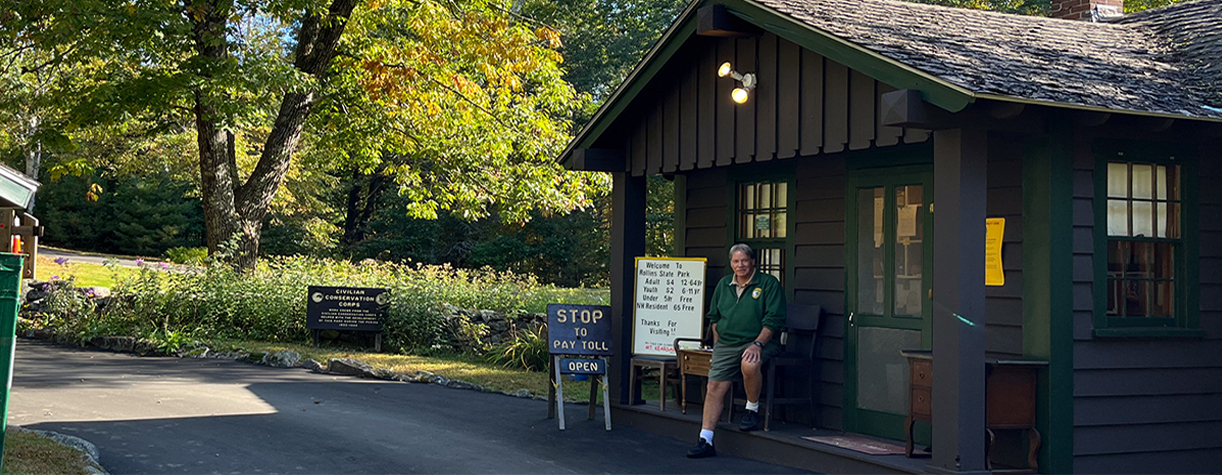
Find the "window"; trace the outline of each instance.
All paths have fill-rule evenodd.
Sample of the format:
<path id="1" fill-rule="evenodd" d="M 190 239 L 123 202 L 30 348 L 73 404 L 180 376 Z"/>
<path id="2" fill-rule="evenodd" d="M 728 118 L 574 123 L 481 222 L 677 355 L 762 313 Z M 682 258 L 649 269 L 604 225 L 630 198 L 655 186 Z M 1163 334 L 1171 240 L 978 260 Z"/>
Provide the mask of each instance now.
<path id="1" fill-rule="evenodd" d="M 1148 163 L 1122 162 L 1108 162 L 1107 167 L 1107 316 L 1124 317 L 1174 318 L 1176 307 L 1176 273 L 1181 247 L 1181 185 L 1179 166 Z"/>
<path id="2" fill-rule="evenodd" d="M 1096 165 L 1096 259 L 1094 335 L 1105 337 L 1201 336 L 1198 325 L 1196 225 L 1193 192 L 1196 180 L 1192 161 L 1183 159 L 1188 153 L 1172 153 L 1169 146 L 1145 146 L 1135 143 L 1115 145 L 1115 149 L 1099 155 Z"/>
<path id="3" fill-rule="evenodd" d="M 788 225 L 788 215 L 790 184 L 785 181 L 751 181 L 738 183 L 736 193 L 736 228 L 734 241 L 748 244 L 755 251 L 757 271 L 773 275 L 785 286 L 787 238 L 789 234 Z"/>

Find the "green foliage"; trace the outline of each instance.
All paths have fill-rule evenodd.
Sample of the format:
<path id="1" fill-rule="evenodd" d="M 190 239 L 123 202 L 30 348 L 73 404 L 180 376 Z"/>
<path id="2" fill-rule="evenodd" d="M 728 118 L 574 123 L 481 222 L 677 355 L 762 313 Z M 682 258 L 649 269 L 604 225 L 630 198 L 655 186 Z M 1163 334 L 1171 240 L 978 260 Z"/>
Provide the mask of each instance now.
<path id="1" fill-rule="evenodd" d="M 39 193 L 38 215 L 45 228 L 44 242 L 79 250 L 137 255 L 161 255 L 170 248 L 200 246 L 203 238 L 203 215 L 199 200 L 193 197 L 194 189 L 191 184 L 162 173 L 143 176 L 127 175 L 112 178 L 105 174 L 99 177 L 64 176 L 59 180 L 44 184 Z M 105 191 L 96 202 L 84 199 L 83 194 L 90 182 L 100 184 Z"/>
<path id="2" fill-rule="evenodd" d="M 488 270 L 474 271 L 442 266 L 409 265 L 368 261 L 356 265 L 325 259 L 295 257 L 267 259 L 255 272 L 239 273 L 229 266 L 217 265 L 178 272 L 160 271 L 144 267 L 138 275 L 119 285 L 109 303 L 95 312 L 94 300 L 73 291 L 60 291 L 49 296 L 41 314 L 28 316 L 41 328 L 57 329 L 81 342 L 102 335 L 138 335 L 165 349 L 178 349 L 190 338 L 254 339 L 263 341 L 304 342 L 311 337 L 304 323 L 308 285 L 382 287 L 391 289 L 391 300 L 383 335 L 389 347 L 400 352 L 420 354 L 455 351 L 458 342 L 467 343 L 466 348 L 481 348 L 487 330 L 475 325 L 456 325 L 445 318 L 444 306 L 493 310 L 512 316 L 527 312 L 543 312 L 547 303 L 562 302 L 589 304 L 606 303 L 606 291 L 582 292 L 541 285 L 532 277 Z"/>
<path id="3" fill-rule="evenodd" d="M 1172 4 L 1179 3 L 1186 0 L 1125 0 L 1124 5 L 1124 9 L 1125 13 L 1132 13 L 1151 9 L 1164 7 Z"/>
<path id="4" fill-rule="evenodd" d="M 488 356 L 488 361 L 506 368 L 518 368 L 530 371 L 546 371 L 550 357 L 548 345 L 547 329 L 545 325 L 528 331 L 523 331 L 512 340 L 493 347 Z"/>
<path id="5" fill-rule="evenodd" d="M 601 103 L 612 92 L 636 65 L 687 4 L 687 0 L 527 0 L 523 7 L 524 13 L 560 29 L 563 42 L 560 52 L 564 55 L 566 68 L 564 78 L 579 91 L 589 93 Z"/>
<path id="6" fill-rule="evenodd" d="M 171 262 L 178 264 L 196 266 L 204 264 L 207 257 L 207 249 L 203 247 L 175 247 L 166 250 L 165 257 Z"/>
<path id="7" fill-rule="evenodd" d="M 1026 15 L 1045 15 L 1049 8 L 1049 0 L 907 0 L 919 3 L 925 3 L 964 8 L 987 10 Z"/>

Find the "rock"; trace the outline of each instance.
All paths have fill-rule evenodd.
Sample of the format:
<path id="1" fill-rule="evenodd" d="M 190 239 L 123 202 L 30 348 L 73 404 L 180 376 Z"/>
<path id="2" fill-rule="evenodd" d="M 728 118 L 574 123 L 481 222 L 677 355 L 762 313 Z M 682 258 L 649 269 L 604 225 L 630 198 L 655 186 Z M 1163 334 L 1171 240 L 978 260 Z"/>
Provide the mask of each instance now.
<path id="1" fill-rule="evenodd" d="M 373 368 L 369 365 L 359 360 L 351 358 L 331 358 L 328 363 L 328 372 L 332 373 L 349 375 L 362 376 L 368 375 L 372 376 L 373 372 Z"/>
<path id="2" fill-rule="evenodd" d="M 307 370 L 315 372 L 324 372 L 325 370 L 321 362 L 317 361 L 313 359 L 308 359 L 300 365 Z"/>
<path id="3" fill-rule="evenodd" d="M 510 395 L 517 397 L 522 398 L 531 398 L 532 396 L 529 390 L 525 389 L 519 389 Z"/>
<path id="4" fill-rule="evenodd" d="M 372 377 L 377 379 L 388 380 L 397 380 L 396 377 L 399 373 L 396 373 L 391 370 L 384 368 L 379 368 L 372 371 Z"/>
<path id="5" fill-rule="evenodd" d="M 445 384 L 446 387 L 454 389 L 461 389 L 470 390 L 483 391 L 483 387 L 479 385 L 459 380 L 451 380 Z"/>
<path id="6" fill-rule="evenodd" d="M 273 353 L 268 354 L 261 360 L 262 364 L 274 367 L 284 368 L 295 367 L 301 359 L 301 355 L 295 351 L 287 350 L 283 350 Z"/>
<path id="7" fill-rule="evenodd" d="M 269 353 L 263 352 L 252 352 L 238 358 L 237 359 L 243 362 L 255 364 L 261 364 Z"/>
<path id="8" fill-rule="evenodd" d="M 209 356 L 210 349 L 206 347 L 197 347 L 179 353 L 179 357 L 188 358 L 208 358 Z"/>
<path id="9" fill-rule="evenodd" d="M 416 378 L 421 382 L 429 383 L 431 384 L 446 385 L 451 381 L 447 378 L 427 371 L 417 371 Z"/>
<path id="10" fill-rule="evenodd" d="M 118 336 L 105 336 L 92 338 L 89 343 L 94 346 L 100 348 L 118 352 L 135 352 L 137 346 L 138 340 L 132 337 Z"/>
<path id="11" fill-rule="evenodd" d="M 80 293 L 87 296 L 91 296 L 94 298 L 102 298 L 109 297 L 113 294 L 110 289 L 106 287 L 96 286 L 91 287 L 76 287 L 75 290 Z"/>

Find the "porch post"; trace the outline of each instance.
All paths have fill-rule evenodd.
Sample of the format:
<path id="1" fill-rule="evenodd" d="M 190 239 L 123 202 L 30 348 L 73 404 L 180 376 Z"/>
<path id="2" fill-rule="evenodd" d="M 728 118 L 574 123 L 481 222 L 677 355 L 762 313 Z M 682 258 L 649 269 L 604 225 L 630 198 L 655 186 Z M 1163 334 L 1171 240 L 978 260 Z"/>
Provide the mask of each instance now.
<path id="1" fill-rule="evenodd" d="M 646 181 L 644 176 L 632 176 L 627 172 L 615 172 L 613 177 L 611 239 L 611 256 L 610 279 L 612 322 L 613 356 L 609 365 L 609 378 L 610 392 L 619 404 L 626 404 L 630 401 L 629 396 L 628 372 L 632 351 L 632 325 L 635 257 L 645 255 L 645 239 Z"/>
<path id="2" fill-rule="evenodd" d="M 932 462 L 928 469 L 933 472 L 952 473 L 985 472 L 985 236 L 987 173 L 987 135 L 983 129 L 950 129 L 934 132 L 934 249 L 932 347 L 933 354 L 932 423 Z"/>

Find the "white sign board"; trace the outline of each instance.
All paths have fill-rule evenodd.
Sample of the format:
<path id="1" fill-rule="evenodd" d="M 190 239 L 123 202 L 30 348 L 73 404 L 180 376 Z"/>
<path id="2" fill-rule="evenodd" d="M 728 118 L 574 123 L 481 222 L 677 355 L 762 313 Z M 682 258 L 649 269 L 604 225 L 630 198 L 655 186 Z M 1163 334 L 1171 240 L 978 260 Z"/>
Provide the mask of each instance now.
<path id="1" fill-rule="evenodd" d="M 676 338 L 702 338 L 703 312 L 706 269 L 706 258 L 636 257 L 635 276 L 633 342 L 633 355 L 675 356 L 673 344 Z"/>

